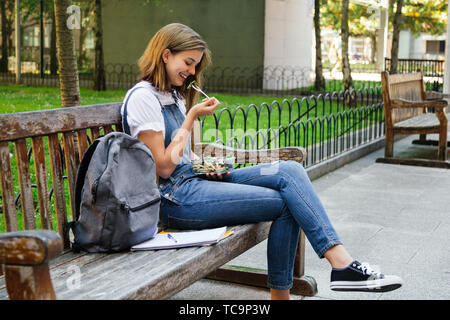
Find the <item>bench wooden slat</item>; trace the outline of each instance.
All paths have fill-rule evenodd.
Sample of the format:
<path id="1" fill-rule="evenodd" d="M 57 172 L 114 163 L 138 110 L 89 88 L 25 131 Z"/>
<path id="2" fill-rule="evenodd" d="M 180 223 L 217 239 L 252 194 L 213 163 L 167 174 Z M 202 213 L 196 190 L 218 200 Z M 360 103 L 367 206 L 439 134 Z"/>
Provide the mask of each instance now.
<path id="1" fill-rule="evenodd" d="M 122 123 L 118 123 L 117 125 L 116 123 L 115 130 L 115 131 L 119 132 L 123 132 L 123 128 Z"/>
<path id="2" fill-rule="evenodd" d="M 30 173 L 26 140 L 25 139 L 15 140 L 15 148 L 17 164 L 17 168 L 19 184 L 21 195 L 20 197 L 25 229 L 35 229 L 36 227 L 34 215 L 34 204 L 32 192 L 31 188 Z"/>
<path id="3" fill-rule="evenodd" d="M 414 81 L 420 81 L 422 78 L 422 74 L 420 73 L 411 73 L 409 74 L 396 74 L 390 75 L 389 82 L 391 84 L 404 83 Z"/>
<path id="4" fill-rule="evenodd" d="M 39 209 L 41 220 L 41 224 L 43 229 L 48 229 L 52 230 L 52 221 L 50 205 L 49 193 L 48 189 L 47 172 L 45 162 L 44 146 L 42 137 L 33 137 L 32 140 L 32 147 L 34 159 L 37 186 L 38 196 Z"/>
<path id="5" fill-rule="evenodd" d="M 55 209 L 57 217 L 58 228 L 58 232 L 62 239 L 64 240 L 65 238 L 67 219 L 67 211 L 66 207 L 64 186 L 63 177 L 63 165 L 61 157 L 60 146 L 58 136 L 58 134 L 50 134 L 48 137 L 49 152 L 52 175 L 53 197 L 55 205 Z M 69 243 L 66 241 L 64 241 L 64 245 L 65 248 L 69 247 Z"/>
<path id="6" fill-rule="evenodd" d="M 11 168 L 9 146 L 7 142 L 0 142 L 0 176 L 2 191 L 2 195 L 3 215 L 5 219 L 6 232 L 17 231 L 18 229 L 17 217 L 16 213 L 13 184 Z"/>
<path id="7" fill-rule="evenodd" d="M 440 124 L 439 120 L 436 115 L 436 114 L 431 113 L 428 113 L 404 120 L 395 124 L 393 127 L 397 129 L 417 127 L 418 128 L 431 129 L 429 130 L 435 129 L 439 130 Z"/>
<path id="8" fill-rule="evenodd" d="M 92 129 L 91 127 L 91 131 L 92 141 L 93 141 L 99 137 L 100 136 L 100 132 L 98 127 L 93 127 Z"/>
<path id="9" fill-rule="evenodd" d="M 225 157 L 231 155 L 235 157 L 237 163 L 245 164 L 246 163 L 268 163 L 279 160 L 293 160 L 301 163 L 306 157 L 306 152 L 303 148 L 297 147 L 291 147 L 268 149 L 250 150 L 238 149 L 214 143 L 196 143 L 193 151 L 197 154 L 203 154 L 204 156 Z"/>
<path id="10" fill-rule="evenodd" d="M 108 134 L 114 131 L 111 125 L 107 125 L 103 126 L 104 135 Z"/>
<path id="11" fill-rule="evenodd" d="M 221 265 L 227 262 L 267 238 L 271 223 L 266 221 L 261 223 L 233 226 L 234 234 L 228 238 L 213 246 L 209 246 L 153 251 L 127 252 L 114 254 L 90 253 L 92 254 L 67 252 L 52 260 L 50 264 L 50 272 L 57 299 L 164 299 L 176 293 L 197 280 L 202 278 Z M 7 299 L 4 278 L 0 277 L 0 299 Z M 79 287 L 77 287 L 76 278 L 79 274 Z M 192 267 L 186 268 L 186 264 Z"/>
<path id="12" fill-rule="evenodd" d="M 117 254 L 87 254 L 82 256 L 70 252 L 65 255 L 66 263 L 61 260 L 51 263 L 50 271 L 56 294 L 58 299 L 164 299 L 174 294 L 199 279 L 205 276 L 218 267 L 265 239 L 269 231 L 270 221 L 261 223 L 236 226 L 232 228 L 235 233 L 230 237 L 212 246 L 152 251 L 128 252 Z M 80 272 L 80 288 L 67 287 L 68 279 L 74 276 L 78 267 Z M 186 264 L 192 267 L 186 269 Z"/>
<path id="13" fill-rule="evenodd" d="M 77 130 L 106 125 L 116 124 L 121 122 L 120 109 L 121 103 L 112 103 L 103 105 L 70 107 L 55 109 L 7 114 L 0 115 L 0 141 L 10 141 L 27 137 L 42 136 L 50 134 Z"/>
<path id="14" fill-rule="evenodd" d="M 64 132 L 63 135 L 64 150 L 65 158 L 66 170 L 69 183 L 69 193 L 71 206 L 72 220 L 75 221 L 75 211 L 74 213 L 75 205 L 75 189 L 77 169 L 78 168 L 77 163 L 73 138 L 73 132 Z"/>
<path id="15" fill-rule="evenodd" d="M 85 130 L 78 130 L 76 133 L 78 140 L 78 146 L 79 162 L 81 162 L 83 156 L 89 145 L 88 142 L 87 135 Z"/>

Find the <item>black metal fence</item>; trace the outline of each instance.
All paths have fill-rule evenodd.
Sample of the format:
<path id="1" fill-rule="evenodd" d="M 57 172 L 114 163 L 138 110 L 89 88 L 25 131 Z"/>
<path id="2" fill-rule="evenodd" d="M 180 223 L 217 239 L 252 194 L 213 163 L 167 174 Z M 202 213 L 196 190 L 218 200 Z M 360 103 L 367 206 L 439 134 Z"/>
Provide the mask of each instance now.
<path id="1" fill-rule="evenodd" d="M 136 82 L 138 72 L 135 66 L 127 64 L 105 64 L 106 87 L 110 90 L 123 89 L 127 89 L 133 86 Z M 37 72 L 21 73 L 21 84 L 32 86 L 36 86 L 59 87 L 59 75 L 52 75 L 48 72 L 41 74 Z M 92 73 L 79 73 L 79 84 L 81 88 L 93 88 L 94 84 L 93 75 Z M 16 74 L 12 72 L 0 73 L 0 84 L 12 84 L 16 83 Z"/>
<path id="2" fill-rule="evenodd" d="M 274 101 L 270 104 L 263 103 L 259 106 L 253 105 L 231 109 L 224 108 L 212 117 L 203 117 L 200 124 L 202 141 L 220 143 L 227 146 L 250 150 L 275 148 L 291 146 L 300 146 L 306 149 L 308 156 L 304 163 L 305 167 L 313 165 L 342 153 L 357 146 L 371 141 L 384 135 L 384 115 L 381 91 L 381 86 L 359 90 L 343 91 L 314 95 L 298 99 Z M 353 101 L 353 107 L 349 106 L 348 101 Z"/>
<path id="3" fill-rule="evenodd" d="M 398 73 L 411 73 L 415 72 L 419 69 L 423 71 L 425 77 L 444 77 L 445 73 L 445 60 L 437 60 L 415 59 L 398 59 L 398 63 L 397 70 Z M 391 58 L 385 58 L 385 70 L 389 71 L 391 67 Z"/>

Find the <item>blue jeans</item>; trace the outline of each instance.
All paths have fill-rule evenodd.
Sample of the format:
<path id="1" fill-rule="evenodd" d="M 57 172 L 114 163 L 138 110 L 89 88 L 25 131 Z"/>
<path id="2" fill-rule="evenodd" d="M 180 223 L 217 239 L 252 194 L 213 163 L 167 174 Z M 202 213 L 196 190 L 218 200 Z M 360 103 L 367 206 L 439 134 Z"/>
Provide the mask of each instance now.
<path id="1" fill-rule="evenodd" d="M 161 206 L 161 221 L 170 228 L 183 229 L 201 229 L 267 221 L 273 221 L 269 232 L 267 249 L 268 269 L 268 288 L 286 290 L 292 287 L 294 261 L 300 230 L 301 228 L 320 259 L 328 249 L 338 244 L 342 244 L 334 230 L 303 166 L 295 161 L 279 161 L 271 164 L 261 164 L 234 170 L 220 181 L 207 180 L 195 175 L 188 164 L 179 169 L 169 183 L 161 187 L 163 198 Z"/>

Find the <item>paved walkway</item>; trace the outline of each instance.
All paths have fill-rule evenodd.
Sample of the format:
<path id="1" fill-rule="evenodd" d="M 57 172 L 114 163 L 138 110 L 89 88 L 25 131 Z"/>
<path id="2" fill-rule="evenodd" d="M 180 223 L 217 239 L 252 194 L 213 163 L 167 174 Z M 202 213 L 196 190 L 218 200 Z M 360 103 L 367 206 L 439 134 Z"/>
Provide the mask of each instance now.
<path id="1" fill-rule="evenodd" d="M 450 170 L 409 166 L 382 164 L 375 163 L 375 159 L 383 155 L 383 150 L 381 149 L 313 181 L 315 187 L 333 224 L 350 254 L 361 262 L 367 261 L 373 266 L 379 266 L 383 273 L 400 275 L 405 283 L 401 289 L 386 293 L 346 293 L 330 291 L 329 287 L 330 267 L 325 259 L 318 259 L 308 242 L 306 248 L 306 274 L 314 277 L 318 285 L 318 294 L 313 297 L 304 297 L 292 295 L 292 299 L 388 299 L 450 299 Z M 199 280 L 170 299 L 269 299 L 268 290 L 209 280 Z M 265 241 L 232 261 L 228 264 L 267 269 Z M 427 154 L 434 147 L 419 147 L 409 144 L 415 136 L 410 136 L 395 143 L 395 151 L 403 155 L 414 153 Z"/>

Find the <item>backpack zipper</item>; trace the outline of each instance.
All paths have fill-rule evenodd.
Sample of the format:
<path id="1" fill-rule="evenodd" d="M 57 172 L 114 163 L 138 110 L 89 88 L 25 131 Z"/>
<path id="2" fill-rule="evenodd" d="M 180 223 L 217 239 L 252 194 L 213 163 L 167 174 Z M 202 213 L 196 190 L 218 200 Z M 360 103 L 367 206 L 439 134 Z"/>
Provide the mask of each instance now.
<path id="1" fill-rule="evenodd" d="M 135 207 L 132 208 L 127 205 L 125 205 L 128 210 L 135 212 L 133 211 L 138 211 L 148 207 L 160 201 L 161 199 L 159 196 L 151 201 L 143 204 L 139 206 Z"/>

